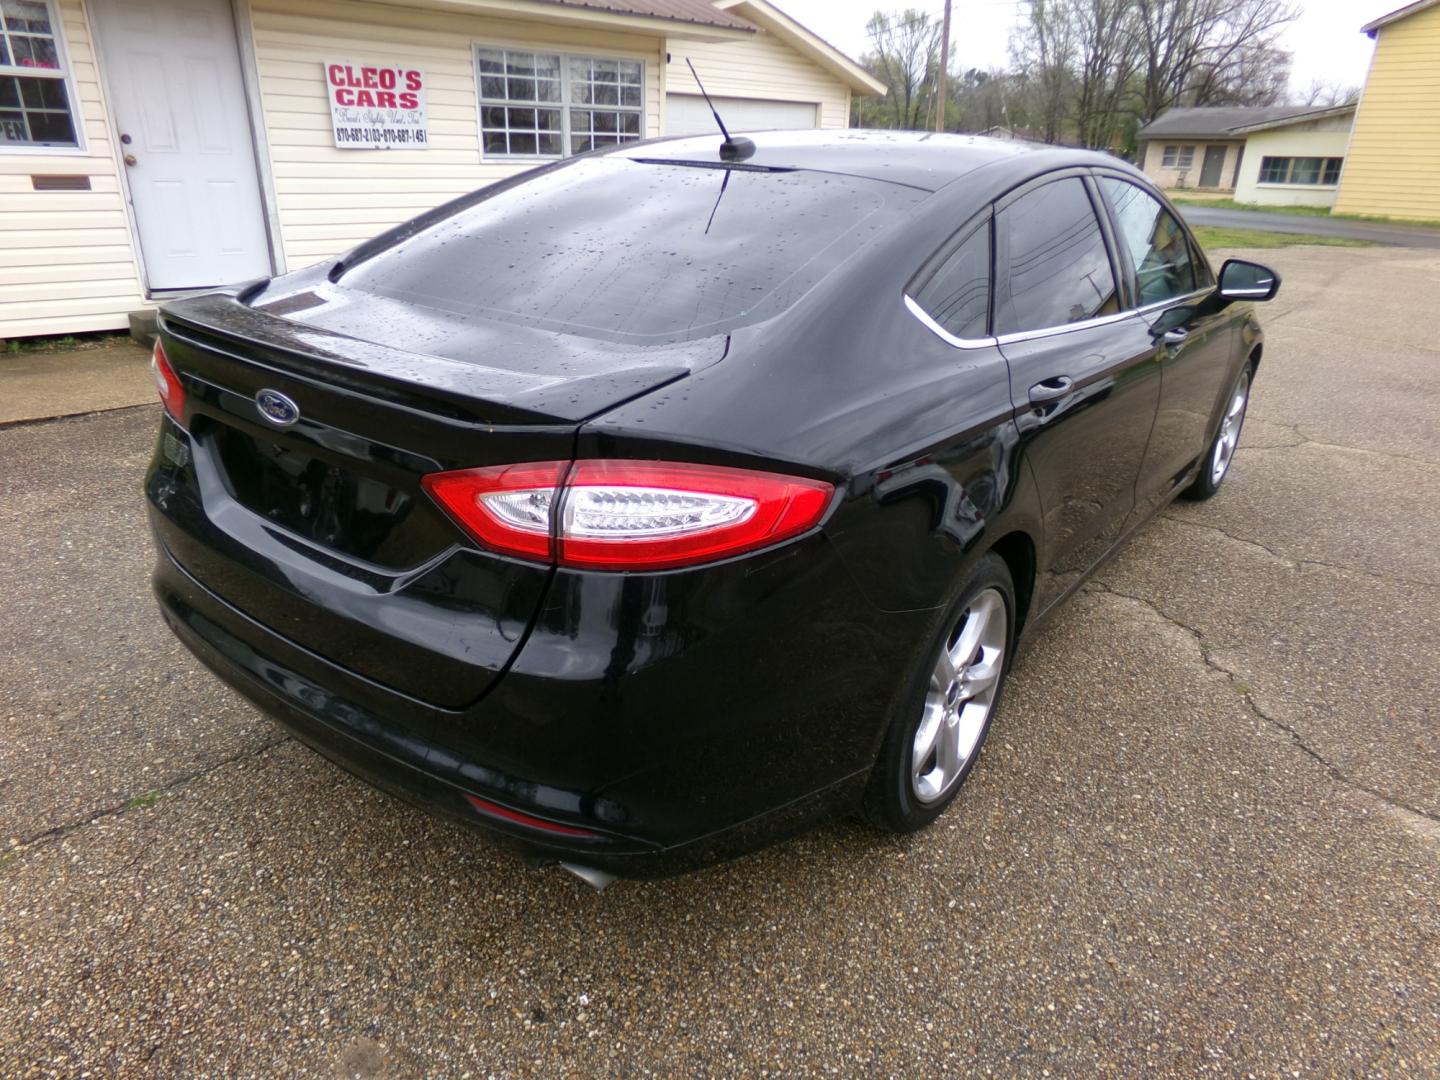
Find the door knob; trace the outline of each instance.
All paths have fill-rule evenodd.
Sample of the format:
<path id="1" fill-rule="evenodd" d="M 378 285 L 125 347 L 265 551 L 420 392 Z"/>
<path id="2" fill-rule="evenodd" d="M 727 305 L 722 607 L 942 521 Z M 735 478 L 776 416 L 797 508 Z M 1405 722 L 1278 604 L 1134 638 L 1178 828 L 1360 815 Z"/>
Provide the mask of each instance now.
<path id="1" fill-rule="evenodd" d="M 126 166 L 131 167 L 135 166 L 138 160 L 134 154 L 127 153 L 123 159 Z"/>

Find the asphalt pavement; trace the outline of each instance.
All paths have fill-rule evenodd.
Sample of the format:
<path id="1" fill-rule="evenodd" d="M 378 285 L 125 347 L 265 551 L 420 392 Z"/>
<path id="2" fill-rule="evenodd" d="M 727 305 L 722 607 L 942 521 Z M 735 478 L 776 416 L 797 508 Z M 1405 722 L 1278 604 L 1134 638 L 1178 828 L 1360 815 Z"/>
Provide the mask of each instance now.
<path id="1" fill-rule="evenodd" d="M 1440 227 L 1432 228 L 1343 219 L 1306 216 L 1274 212 L 1233 210 L 1185 203 L 1178 208 L 1190 225 L 1254 230 L 1287 234 L 1320 235 L 1409 248 L 1440 249 Z"/>
<path id="2" fill-rule="evenodd" d="M 994 734 L 960 799 L 930 832 L 900 840 L 845 822 L 695 876 L 593 892 L 557 870 L 531 871 L 467 833 L 376 793 L 297 744 L 212 678 L 168 636 L 147 593 L 151 551 L 138 488 L 159 418 L 153 405 L 0 430 L 0 1077 L 417 1077 L 601 1075 L 1419 1076 L 1440 1074 L 1440 355 L 1420 316 L 1440 291 L 1440 254 L 1392 249 L 1286 249 L 1258 253 L 1285 276 L 1284 294 L 1264 313 L 1269 338 L 1242 447 L 1225 490 L 1208 504 L 1172 506 L 1021 651 Z"/>

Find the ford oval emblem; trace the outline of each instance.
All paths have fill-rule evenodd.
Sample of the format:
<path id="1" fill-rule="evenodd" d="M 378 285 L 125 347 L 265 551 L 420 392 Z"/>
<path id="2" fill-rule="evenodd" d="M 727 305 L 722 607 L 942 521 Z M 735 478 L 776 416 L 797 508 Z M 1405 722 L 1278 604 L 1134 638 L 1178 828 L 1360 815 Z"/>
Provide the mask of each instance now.
<path id="1" fill-rule="evenodd" d="M 279 427 L 289 427 L 300 419 L 300 410 L 294 401 L 284 394 L 272 389 L 261 389 L 255 396 L 257 408 L 262 418 L 272 425 Z"/>

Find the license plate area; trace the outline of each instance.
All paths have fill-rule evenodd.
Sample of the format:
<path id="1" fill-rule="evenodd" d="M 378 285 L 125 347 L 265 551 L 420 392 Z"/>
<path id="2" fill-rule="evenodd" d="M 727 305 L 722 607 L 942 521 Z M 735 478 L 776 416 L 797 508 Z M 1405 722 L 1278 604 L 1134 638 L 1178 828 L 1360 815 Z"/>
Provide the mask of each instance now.
<path id="1" fill-rule="evenodd" d="M 431 557 L 444 546 L 431 515 L 411 491 L 314 452 L 298 441 L 282 443 L 209 419 L 194 434 L 211 455 L 232 498 L 241 505 L 286 530 L 324 548 L 382 566 L 398 569 L 413 566 Z"/>

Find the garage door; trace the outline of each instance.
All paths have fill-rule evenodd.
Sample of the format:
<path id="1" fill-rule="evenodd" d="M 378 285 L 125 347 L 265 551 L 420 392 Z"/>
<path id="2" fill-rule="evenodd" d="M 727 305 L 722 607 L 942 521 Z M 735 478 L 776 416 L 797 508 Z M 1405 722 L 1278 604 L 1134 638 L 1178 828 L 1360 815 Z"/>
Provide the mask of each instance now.
<path id="1" fill-rule="evenodd" d="M 733 132 L 780 129 L 810 129 L 818 126 L 818 106 L 814 103 L 716 97 L 712 100 L 728 128 Z M 715 122 L 702 96 L 672 93 L 667 95 L 665 134 L 670 135 L 702 134 L 716 131 Z"/>

